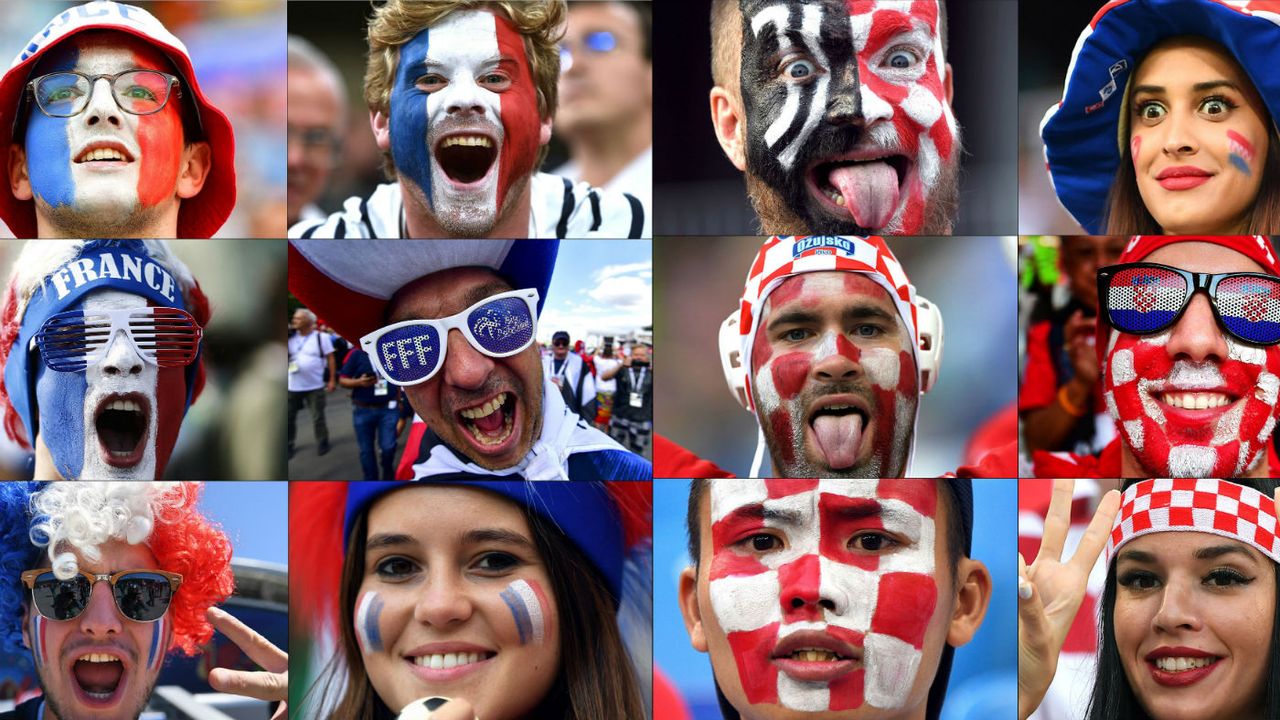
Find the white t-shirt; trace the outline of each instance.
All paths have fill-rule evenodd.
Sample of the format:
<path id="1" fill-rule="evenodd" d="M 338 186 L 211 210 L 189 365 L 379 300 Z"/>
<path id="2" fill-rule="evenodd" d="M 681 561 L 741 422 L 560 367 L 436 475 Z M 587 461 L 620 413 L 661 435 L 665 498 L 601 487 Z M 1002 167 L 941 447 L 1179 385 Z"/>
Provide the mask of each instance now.
<path id="1" fill-rule="evenodd" d="M 288 339 L 289 363 L 288 390 L 292 392 L 311 391 L 325 387 L 323 375 L 327 364 L 326 357 L 334 352 L 332 338 L 326 333 L 314 330 L 308 335 L 295 334 Z"/>
<path id="2" fill-rule="evenodd" d="M 616 356 L 607 358 L 596 354 L 593 360 L 597 375 L 596 386 L 598 392 L 615 392 L 616 388 L 616 376 L 606 380 L 602 379 L 605 373 L 621 365 L 623 361 Z"/>

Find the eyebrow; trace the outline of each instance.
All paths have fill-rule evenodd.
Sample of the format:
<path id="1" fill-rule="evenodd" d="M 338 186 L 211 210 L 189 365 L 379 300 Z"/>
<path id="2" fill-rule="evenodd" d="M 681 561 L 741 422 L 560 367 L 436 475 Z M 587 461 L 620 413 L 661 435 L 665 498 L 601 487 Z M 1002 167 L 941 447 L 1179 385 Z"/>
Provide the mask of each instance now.
<path id="1" fill-rule="evenodd" d="M 1225 79 L 1219 79 L 1217 80 L 1207 81 L 1194 84 L 1191 89 L 1195 92 L 1202 92 L 1219 88 L 1224 87 L 1240 92 L 1243 91 L 1234 83 Z M 1135 95 L 1142 93 L 1157 94 L 1163 94 L 1167 92 L 1166 86 L 1148 85 L 1134 86 L 1133 93 Z"/>

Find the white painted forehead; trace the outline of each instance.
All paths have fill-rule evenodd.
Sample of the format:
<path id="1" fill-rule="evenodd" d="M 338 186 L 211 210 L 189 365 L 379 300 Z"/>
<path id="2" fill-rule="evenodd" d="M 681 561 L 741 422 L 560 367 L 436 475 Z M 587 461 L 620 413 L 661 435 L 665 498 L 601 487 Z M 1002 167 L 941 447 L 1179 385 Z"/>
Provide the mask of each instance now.
<path id="1" fill-rule="evenodd" d="M 147 306 L 148 302 L 145 297 L 115 289 L 104 289 L 88 292 L 81 300 L 81 308 L 86 311 L 97 311 L 138 308 Z"/>

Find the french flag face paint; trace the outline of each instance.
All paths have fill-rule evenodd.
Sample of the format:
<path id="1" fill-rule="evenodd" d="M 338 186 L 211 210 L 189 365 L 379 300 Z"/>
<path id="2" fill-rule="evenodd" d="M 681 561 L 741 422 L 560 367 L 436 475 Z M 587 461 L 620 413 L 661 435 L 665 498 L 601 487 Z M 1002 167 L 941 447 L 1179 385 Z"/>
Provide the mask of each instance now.
<path id="1" fill-rule="evenodd" d="M 383 652 L 383 642 L 380 627 L 380 619 L 384 606 L 384 602 L 377 592 L 370 591 L 364 594 L 358 600 L 355 613 L 354 625 L 362 651 L 366 653 Z"/>
<path id="2" fill-rule="evenodd" d="M 466 10 L 452 13 L 402 46 L 390 98 L 389 129 L 391 153 L 402 180 L 408 180 L 420 190 L 419 198 L 442 226 L 462 234 L 483 234 L 492 227 L 513 189 L 533 171 L 540 142 L 540 124 L 535 89 L 522 38 L 509 20 L 485 10 Z"/>
<path id="3" fill-rule="evenodd" d="M 534 580 L 518 579 L 505 588 L 500 596 L 512 614 L 519 637 L 520 644 L 541 644 L 545 641 L 551 618 L 547 599 L 538 583 Z"/>
<path id="4" fill-rule="evenodd" d="M 65 118 L 49 117 L 30 101 L 26 110 L 28 120 L 25 139 L 28 173 L 34 195 L 55 215 L 81 217 L 92 213 L 95 224 L 113 223 L 127 227 L 131 216 L 145 216 L 148 210 L 173 199 L 184 142 L 179 98 L 172 96 L 161 111 L 148 115 L 135 115 L 122 111 L 114 99 L 108 79 L 95 80 L 89 104 L 81 114 Z M 141 69 L 172 73 L 172 67 L 161 52 L 128 35 L 87 35 L 55 47 L 39 64 L 32 78 L 58 71 L 76 71 L 91 77 Z"/>
<path id="5" fill-rule="evenodd" d="M 868 706 L 887 710 L 905 707 L 915 685 L 927 631 L 934 620 L 938 593 L 935 577 L 936 480 L 733 480 L 711 484 L 710 494 L 712 549 L 708 591 L 714 615 L 727 637 L 746 699 L 750 704 L 775 704 L 801 712 L 843 711 Z"/>

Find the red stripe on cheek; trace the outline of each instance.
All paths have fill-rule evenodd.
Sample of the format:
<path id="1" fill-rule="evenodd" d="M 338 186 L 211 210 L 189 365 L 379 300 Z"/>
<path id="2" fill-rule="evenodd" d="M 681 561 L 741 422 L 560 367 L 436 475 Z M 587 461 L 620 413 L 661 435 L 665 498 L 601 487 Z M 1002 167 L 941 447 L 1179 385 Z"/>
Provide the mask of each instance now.
<path id="1" fill-rule="evenodd" d="M 775 388 L 781 400 L 785 401 L 793 399 L 803 387 L 812 369 L 812 355 L 805 352 L 793 352 L 778 357 L 773 360 L 771 369 Z"/>
<path id="2" fill-rule="evenodd" d="M 174 95 L 159 113 L 138 116 L 138 139 L 140 151 L 138 184 L 137 188 L 139 203 L 144 206 L 154 206 L 174 196 L 183 151 L 183 132 L 178 98 Z"/>
<path id="3" fill-rule="evenodd" d="M 155 408 L 157 433 L 155 450 L 156 454 L 156 477 L 159 478 L 163 473 L 175 444 L 184 414 L 186 395 L 185 366 L 172 368 L 159 368 L 157 375 L 157 386 L 156 390 L 157 408 Z"/>
<path id="4" fill-rule="evenodd" d="M 935 608 L 937 599 L 937 587 L 932 576 L 917 573 L 892 573 L 881 576 L 875 613 L 872 618 L 870 631 L 898 638 L 918 649 L 922 648 L 924 637 Z"/>
<path id="5" fill-rule="evenodd" d="M 819 604 L 820 596 L 820 567 L 818 555 L 810 554 L 799 558 L 778 568 L 781 610 L 784 621 L 790 623 L 802 621 L 821 621 L 823 611 Z"/>
<path id="6" fill-rule="evenodd" d="M 772 623 L 755 630 L 727 633 L 727 640 L 736 662 L 741 685 L 748 702 L 752 704 L 774 704 L 778 703 L 777 684 L 777 668 L 769 659 L 777 640 L 779 623 Z"/>
<path id="7" fill-rule="evenodd" d="M 527 175 L 533 170 L 540 142 L 541 120 L 538 113 L 536 89 L 532 77 L 522 38 L 510 20 L 495 15 L 497 42 L 501 54 L 514 59 L 516 72 L 509 89 L 501 94 L 500 104 L 504 137 L 499 164 L 497 195 L 498 209 L 503 206 L 507 192 L 515 181 Z"/>

